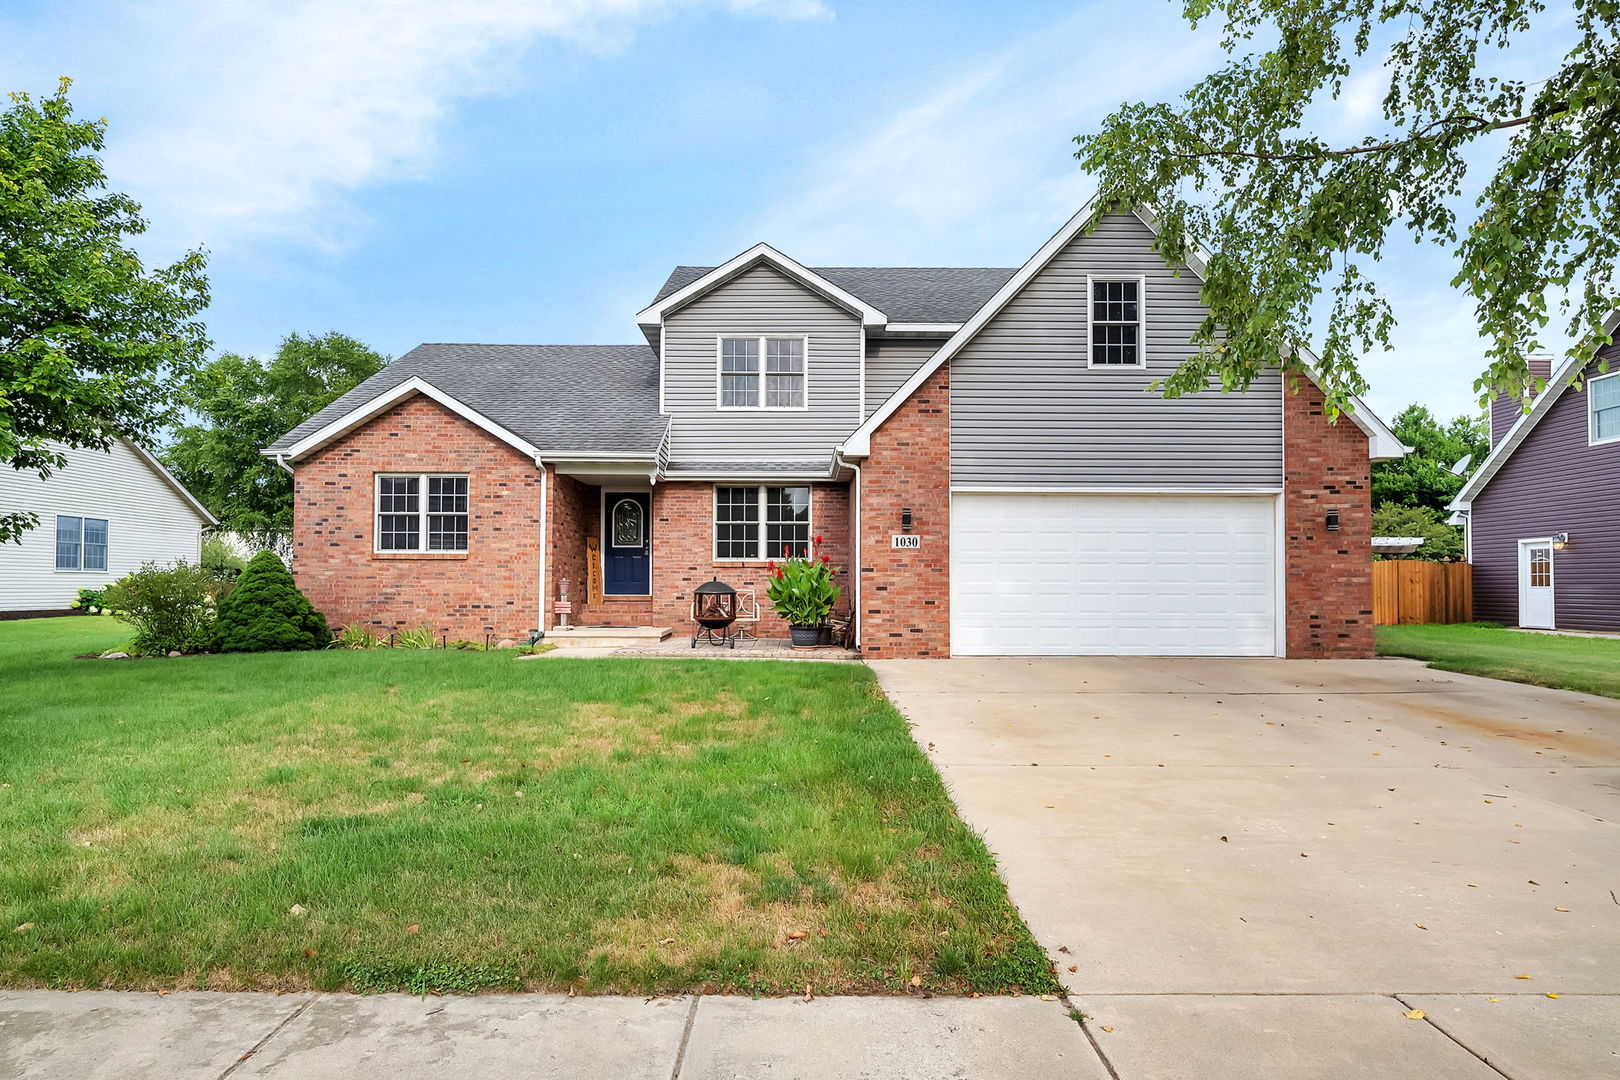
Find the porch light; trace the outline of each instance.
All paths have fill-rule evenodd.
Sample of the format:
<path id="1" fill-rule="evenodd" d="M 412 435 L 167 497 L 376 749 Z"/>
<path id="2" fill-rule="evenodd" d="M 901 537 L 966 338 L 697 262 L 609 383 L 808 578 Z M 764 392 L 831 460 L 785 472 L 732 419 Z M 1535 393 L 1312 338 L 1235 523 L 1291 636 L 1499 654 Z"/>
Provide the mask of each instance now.
<path id="1" fill-rule="evenodd" d="M 1570 544 L 1570 534 L 1567 532 L 1560 532 L 1554 536 L 1552 545 L 1555 550 L 1563 550 Z"/>
<path id="2" fill-rule="evenodd" d="M 904 533 L 911 533 L 914 521 L 912 508 L 907 507 L 901 509 L 901 531 Z"/>

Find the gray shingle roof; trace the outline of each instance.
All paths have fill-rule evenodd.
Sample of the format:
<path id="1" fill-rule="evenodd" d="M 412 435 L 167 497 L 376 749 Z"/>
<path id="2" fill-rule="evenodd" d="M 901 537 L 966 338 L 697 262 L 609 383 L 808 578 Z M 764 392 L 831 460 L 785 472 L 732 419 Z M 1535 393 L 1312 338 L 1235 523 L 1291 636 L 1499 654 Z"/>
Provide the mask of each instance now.
<path id="1" fill-rule="evenodd" d="M 422 379 L 548 453 L 605 452 L 655 454 L 667 423 L 658 410 L 658 359 L 648 346 L 433 344 L 417 346 L 279 439 L 270 449 L 285 449 L 368 401 L 415 376 Z"/>
<path id="2" fill-rule="evenodd" d="M 1013 268 L 900 267 L 810 267 L 811 271 L 884 312 L 892 322 L 961 322 L 967 321 L 1017 270 Z M 714 267 L 677 266 L 655 297 L 654 304 L 714 270 Z"/>

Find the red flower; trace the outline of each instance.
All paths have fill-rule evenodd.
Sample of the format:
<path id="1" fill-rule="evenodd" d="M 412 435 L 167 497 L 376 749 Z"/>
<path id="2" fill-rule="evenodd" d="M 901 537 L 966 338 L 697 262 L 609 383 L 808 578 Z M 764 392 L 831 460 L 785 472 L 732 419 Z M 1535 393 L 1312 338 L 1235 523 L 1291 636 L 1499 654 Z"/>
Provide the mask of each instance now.
<path id="1" fill-rule="evenodd" d="M 768 560 L 768 570 L 774 573 L 777 568 L 776 564 L 774 560 Z"/>
<path id="2" fill-rule="evenodd" d="M 830 556 L 823 554 L 821 557 L 821 561 L 825 564 L 829 564 L 831 560 L 830 561 Z"/>
<path id="3" fill-rule="evenodd" d="M 784 544 L 783 547 L 783 556 L 786 558 L 792 558 L 792 550 L 791 545 Z"/>
<path id="4" fill-rule="evenodd" d="M 817 545 L 821 545 L 823 542 L 823 538 L 820 534 L 814 537 L 814 543 Z"/>

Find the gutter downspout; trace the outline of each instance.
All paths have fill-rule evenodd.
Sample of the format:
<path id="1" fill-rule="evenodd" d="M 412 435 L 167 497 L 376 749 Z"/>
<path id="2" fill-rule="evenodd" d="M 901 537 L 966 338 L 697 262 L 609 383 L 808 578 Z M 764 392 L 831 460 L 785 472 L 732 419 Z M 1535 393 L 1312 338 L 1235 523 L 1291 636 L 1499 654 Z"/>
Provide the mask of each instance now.
<path id="1" fill-rule="evenodd" d="M 852 534 L 854 555 L 852 612 L 854 632 L 853 641 L 856 652 L 860 650 L 863 625 L 861 606 L 861 551 L 863 520 L 861 514 L 861 501 L 863 482 L 860 466 L 839 456 L 838 461 L 855 472 L 854 495 L 852 502 Z"/>
<path id="2" fill-rule="evenodd" d="M 537 595 L 536 630 L 543 636 L 547 630 L 544 624 L 546 598 L 549 542 L 549 471 L 541 459 L 537 457 L 533 460 L 541 472 L 540 509 L 539 566 L 538 572 Z"/>

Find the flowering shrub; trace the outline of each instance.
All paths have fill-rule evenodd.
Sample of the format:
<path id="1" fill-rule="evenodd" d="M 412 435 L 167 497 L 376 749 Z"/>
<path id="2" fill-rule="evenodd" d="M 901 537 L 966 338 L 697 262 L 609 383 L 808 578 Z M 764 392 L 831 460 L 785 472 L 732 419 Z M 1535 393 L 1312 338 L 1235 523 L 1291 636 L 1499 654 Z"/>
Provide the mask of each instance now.
<path id="1" fill-rule="evenodd" d="M 105 589 L 102 597 L 104 609 L 116 612 L 118 618 L 135 628 L 135 637 L 128 650 L 135 655 L 163 655 L 172 651 L 188 653 L 208 648 L 214 617 L 214 599 L 218 584 L 210 574 L 199 566 L 181 561 L 167 567 L 150 562 Z"/>
<path id="2" fill-rule="evenodd" d="M 790 547 L 784 547 L 784 561 L 769 563 L 770 581 L 767 588 L 767 596 L 778 615 L 792 627 L 817 627 L 824 623 L 841 594 L 841 589 L 834 581 L 835 570 L 828 555 L 816 553 L 824 538 L 816 535 L 809 553 L 804 556 L 792 556 Z"/>

